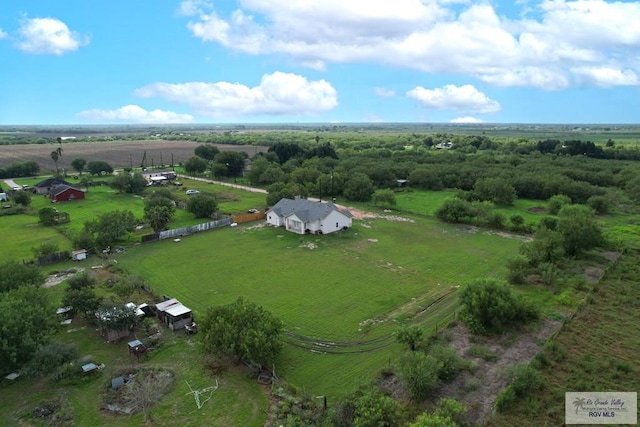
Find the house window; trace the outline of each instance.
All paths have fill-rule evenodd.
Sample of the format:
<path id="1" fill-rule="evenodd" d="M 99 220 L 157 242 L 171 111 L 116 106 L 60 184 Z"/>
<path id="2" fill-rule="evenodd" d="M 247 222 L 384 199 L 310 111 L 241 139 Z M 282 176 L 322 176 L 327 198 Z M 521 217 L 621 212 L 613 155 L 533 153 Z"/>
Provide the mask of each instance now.
<path id="1" fill-rule="evenodd" d="M 336 228 L 339 228 L 339 224 L 340 223 L 336 222 Z"/>
<path id="2" fill-rule="evenodd" d="M 290 224 L 291 228 L 295 230 L 301 230 L 302 226 L 302 224 L 300 221 L 292 220 L 291 219 Z"/>

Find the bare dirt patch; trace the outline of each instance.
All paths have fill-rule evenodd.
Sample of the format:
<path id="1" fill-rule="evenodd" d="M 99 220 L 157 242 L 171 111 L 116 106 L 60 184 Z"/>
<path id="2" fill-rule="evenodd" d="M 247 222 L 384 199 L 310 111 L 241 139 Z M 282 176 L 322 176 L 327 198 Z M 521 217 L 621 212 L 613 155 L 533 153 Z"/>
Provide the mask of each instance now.
<path id="1" fill-rule="evenodd" d="M 77 268 L 79 269 L 69 270 L 53 274 L 47 277 L 43 286 L 43 287 L 48 288 L 59 284 L 76 274 L 83 272 L 86 269 L 82 268 Z"/>
<path id="2" fill-rule="evenodd" d="M 528 209 L 527 211 L 530 213 L 535 214 L 547 213 L 548 211 L 548 209 L 544 207 L 536 206 L 538 207 L 533 207 Z"/>
<path id="3" fill-rule="evenodd" d="M 146 151 L 146 163 L 158 165 L 162 164 L 169 165 L 173 159 L 174 164 L 184 162 L 194 155 L 194 150 L 200 143 L 184 141 L 141 140 L 135 141 L 97 142 L 87 143 L 66 143 L 62 145 L 64 155 L 58 162 L 58 166 L 65 169 L 69 172 L 73 172 L 70 162 L 74 159 L 80 157 L 89 161 L 94 160 L 104 160 L 116 168 L 133 166 L 139 166 Z M 55 171 L 55 165 L 51 159 L 50 154 L 57 144 L 25 144 L 21 145 L 9 145 L 3 146 L 0 158 L 0 168 L 16 162 L 36 161 L 43 171 Z M 242 151 L 252 156 L 259 152 L 266 152 L 268 147 L 219 144 L 216 144 L 220 151 Z"/>
<path id="4" fill-rule="evenodd" d="M 473 373 L 465 371 L 453 381 L 442 386 L 437 397 L 452 397 L 462 402 L 469 408 L 468 419 L 480 422 L 491 413 L 498 393 L 508 385 L 507 371 L 510 367 L 520 364 L 528 364 L 541 349 L 544 342 L 549 337 L 561 326 L 561 322 L 548 319 L 541 322 L 536 330 L 515 335 L 507 335 L 491 337 L 482 337 L 472 336 L 464 325 L 458 325 L 445 331 L 449 343 L 460 357 L 473 361 L 476 367 Z M 475 358 L 466 354 L 472 345 L 481 345 L 486 347 L 498 356 L 497 362 L 489 362 L 480 358 Z"/>

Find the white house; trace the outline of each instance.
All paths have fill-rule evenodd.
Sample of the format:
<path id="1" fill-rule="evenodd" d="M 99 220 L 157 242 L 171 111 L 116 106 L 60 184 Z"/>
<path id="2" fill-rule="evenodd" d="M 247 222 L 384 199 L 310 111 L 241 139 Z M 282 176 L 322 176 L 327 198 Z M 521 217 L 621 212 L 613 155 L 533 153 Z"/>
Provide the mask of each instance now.
<path id="1" fill-rule="evenodd" d="M 347 209 L 339 209 L 332 203 L 315 202 L 304 199 L 297 199 L 293 200 L 284 198 L 266 212 L 266 218 L 267 224 L 275 226 L 283 226 L 289 231 L 299 234 L 326 234 L 352 227 L 352 215 Z"/>

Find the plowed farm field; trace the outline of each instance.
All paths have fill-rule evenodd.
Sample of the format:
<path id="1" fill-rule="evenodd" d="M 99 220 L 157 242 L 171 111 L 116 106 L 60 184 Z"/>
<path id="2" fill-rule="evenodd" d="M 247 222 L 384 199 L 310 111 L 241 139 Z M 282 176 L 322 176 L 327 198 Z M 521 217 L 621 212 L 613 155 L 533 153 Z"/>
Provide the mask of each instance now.
<path id="1" fill-rule="evenodd" d="M 185 161 L 194 155 L 194 150 L 200 143 L 188 141 L 140 140 L 134 141 L 96 142 L 88 143 L 62 143 L 63 154 L 58 163 L 58 167 L 72 171 L 70 162 L 76 158 L 82 158 L 88 161 L 100 160 L 105 161 L 115 168 L 129 167 L 131 164 L 135 167 L 140 166 L 146 150 L 146 166 L 170 165 L 173 157 L 173 164 L 178 164 Z M 0 168 L 16 162 L 35 161 L 40 165 L 42 172 L 55 171 L 55 165 L 50 156 L 51 152 L 57 148 L 59 144 L 31 144 L 27 145 L 8 145 L 0 146 Z M 230 145 L 216 144 L 220 151 L 244 151 L 251 157 L 258 153 L 267 151 L 268 147 L 262 146 Z"/>

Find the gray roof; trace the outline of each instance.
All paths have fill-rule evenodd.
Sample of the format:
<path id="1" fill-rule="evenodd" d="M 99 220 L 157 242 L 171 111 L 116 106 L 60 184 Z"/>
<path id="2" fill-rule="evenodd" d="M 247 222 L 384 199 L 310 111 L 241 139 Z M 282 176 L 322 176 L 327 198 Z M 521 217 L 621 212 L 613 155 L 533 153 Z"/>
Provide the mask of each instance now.
<path id="1" fill-rule="evenodd" d="M 39 183 L 34 185 L 34 187 L 42 188 L 46 188 L 51 187 L 58 185 L 66 185 L 70 186 L 72 184 L 70 184 L 64 180 L 56 178 L 49 178 Z"/>
<path id="2" fill-rule="evenodd" d="M 284 198 L 272 207 L 271 211 L 281 217 L 286 217 L 295 214 L 298 218 L 304 222 L 309 222 L 323 219 L 329 215 L 332 211 L 337 211 L 350 218 L 352 217 L 352 214 L 347 210 L 338 209 L 334 204 L 329 202 L 325 203 L 312 201 L 305 199 L 295 199 L 295 200 Z"/>

